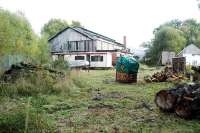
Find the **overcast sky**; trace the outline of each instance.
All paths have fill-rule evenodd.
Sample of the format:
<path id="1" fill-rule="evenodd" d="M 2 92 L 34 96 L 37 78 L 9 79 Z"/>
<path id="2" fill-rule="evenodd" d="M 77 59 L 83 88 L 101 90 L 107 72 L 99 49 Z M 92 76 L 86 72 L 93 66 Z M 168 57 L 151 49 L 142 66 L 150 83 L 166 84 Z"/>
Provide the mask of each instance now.
<path id="1" fill-rule="evenodd" d="M 35 32 L 39 34 L 41 28 L 49 19 L 54 18 L 59 18 L 64 19 L 68 21 L 75 20 L 79 21 L 87 28 L 91 30 L 102 34 L 112 38 L 120 42 L 122 42 L 124 34 L 127 36 L 127 43 L 128 47 L 133 48 L 138 48 L 142 42 L 150 40 L 152 37 L 152 32 L 154 28 L 165 22 L 173 19 L 177 19 L 184 20 L 189 18 L 200 19 L 200 12 L 197 6 L 197 0 L 0 0 L 0 7 L 15 12 L 19 10 L 23 12 L 30 22 Z"/>

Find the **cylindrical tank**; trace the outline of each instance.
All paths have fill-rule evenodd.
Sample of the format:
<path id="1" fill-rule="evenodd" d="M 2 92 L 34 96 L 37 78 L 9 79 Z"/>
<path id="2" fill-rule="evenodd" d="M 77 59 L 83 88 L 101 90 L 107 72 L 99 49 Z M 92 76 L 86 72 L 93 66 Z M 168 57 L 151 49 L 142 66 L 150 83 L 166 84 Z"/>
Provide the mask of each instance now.
<path id="1" fill-rule="evenodd" d="M 137 75 L 139 67 L 139 64 L 137 60 L 131 56 L 127 56 L 123 55 L 125 56 L 119 56 L 121 57 L 117 60 L 116 67 L 116 81 L 126 83 L 130 83 L 137 82 Z"/>

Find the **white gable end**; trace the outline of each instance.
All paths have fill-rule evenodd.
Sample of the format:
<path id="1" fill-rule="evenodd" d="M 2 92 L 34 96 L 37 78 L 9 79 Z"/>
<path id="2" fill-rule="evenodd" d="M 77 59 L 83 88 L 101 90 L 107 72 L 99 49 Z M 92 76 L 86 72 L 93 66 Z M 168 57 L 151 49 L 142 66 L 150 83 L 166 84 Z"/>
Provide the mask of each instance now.
<path id="1" fill-rule="evenodd" d="M 183 54 L 189 54 L 196 55 L 200 55 L 200 49 L 196 46 L 193 44 L 191 44 L 189 45 L 183 49 L 180 53 L 181 57 Z"/>
<path id="2" fill-rule="evenodd" d="M 91 39 L 74 30 L 69 28 L 67 29 L 55 37 L 51 40 L 50 39 L 50 44 L 54 52 L 55 51 L 59 51 L 59 49 L 65 45 L 68 41 L 80 41 L 87 40 L 91 40 Z"/>

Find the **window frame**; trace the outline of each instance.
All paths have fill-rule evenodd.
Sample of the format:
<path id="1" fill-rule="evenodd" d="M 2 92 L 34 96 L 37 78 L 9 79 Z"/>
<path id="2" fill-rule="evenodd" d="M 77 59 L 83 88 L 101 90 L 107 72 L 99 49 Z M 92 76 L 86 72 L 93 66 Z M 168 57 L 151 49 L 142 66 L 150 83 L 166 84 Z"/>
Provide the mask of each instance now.
<path id="1" fill-rule="evenodd" d="M 77 55 L 76 57 L 75 55 L 75 60 L 81 60 L 85 60 L 85 56 L 83 56 Z M 79 59 L 76 58 L 80 57 L 79 58 Z M 80 58 L 81 56 L 81 59 Z"/>
<path id="2" fill-rule="evenodd" d="M 79 42 L 77 41 L 75 41 L 76 49 L 76 51 L 79 51 Z"/>
<path id="3" fill-rule="evenodd" d="M 103 62 L 104 60 L 102 55 L 94 55 L 96 56 L 91 56 L 91 62 Z"/>

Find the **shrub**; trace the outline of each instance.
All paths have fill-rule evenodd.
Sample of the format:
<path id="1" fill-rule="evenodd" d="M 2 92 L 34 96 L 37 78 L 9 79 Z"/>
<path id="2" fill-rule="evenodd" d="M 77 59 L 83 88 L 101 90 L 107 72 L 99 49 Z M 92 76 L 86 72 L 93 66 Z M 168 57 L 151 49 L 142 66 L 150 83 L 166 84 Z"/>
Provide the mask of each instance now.
<path id="1" fill-rule="evenodd" d="M 28 114 L 28 115 L 27 114 L 26 109 L 22 107 L 18 107 L 17 109 L 13 109 L 12 111 L 6 112 L 0 114 L 0 132 L 7 133 L 11 133 L 13 132 L 18 133 L 25 132 L 25 124 L 27 121 L 27 128 L 26 132 L 31 133 L 36 133 L 49 132 L 53 132 L 54 128 L 53 126 L 48 123 L 47 118 L 46 120 L 43 114 L 41 114 L 37 113 L 37 111 L 30 107 Z M 27 120 L 27 115 L 28 117 L 28 119 Z"/>
<path id="2" fill-rule="evenodd" d="M 63 70 L 68 70 L 69 69 L 69 65 L 67 61 L 64 61 L 63 59 L 60 59 L 56 60 L 52 62 L 52 66 L 54 69 Z"/>

